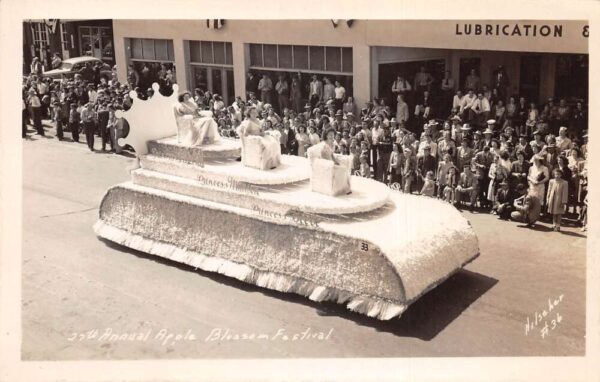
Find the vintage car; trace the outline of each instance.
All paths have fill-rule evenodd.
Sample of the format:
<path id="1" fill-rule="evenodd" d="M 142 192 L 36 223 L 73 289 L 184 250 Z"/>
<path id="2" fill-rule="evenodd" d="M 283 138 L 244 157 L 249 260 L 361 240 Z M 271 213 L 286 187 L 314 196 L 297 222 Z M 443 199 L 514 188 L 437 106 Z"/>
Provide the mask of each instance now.
<path id="1" fill-rule="evenodd" d="M 46 71 L 41 75 L 44 77 L 49 77 L 56 80 L 61 80 L 65 75 L 67 78 L 71 78 L 77 73 L 88 63 L 91 63 L 93 67 L 99 62 L 102 66 L 100 74 L 110 80 L 112 70 L 110 66 L 98 58 L 89 56 L 83 56 L 81 57 L 76 57 L 64 60 L 58 68 L 52 70 Z"/>

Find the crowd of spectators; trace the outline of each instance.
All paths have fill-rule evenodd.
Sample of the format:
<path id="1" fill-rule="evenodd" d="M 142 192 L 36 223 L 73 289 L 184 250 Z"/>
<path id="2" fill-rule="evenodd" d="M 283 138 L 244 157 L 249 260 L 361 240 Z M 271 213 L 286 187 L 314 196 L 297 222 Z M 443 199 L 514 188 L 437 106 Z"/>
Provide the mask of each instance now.
<path id="1" fill-rule="evenodd" d="M 499 68 L 494 86 L 488 88 L 472 71 L 462 90 L 457 90 L 446 72 L 439 92 L 431 91 L 432 77 L 422 67 L 412 84 L 399 76 L 391 86 L 397 102 L 394 111 L 382 98 L 370 100 L 360 109 L 335 77 L 313 75 L 309 85 L 301 84 L 301 76 L 292 76 L 290 83 L 281 75 L 274 84 L 269 76 L 248 76 L 246 97 L 237 96 L 232 104 L 227 105 L 221 96 L 199 88 L 193 90 L 193 99 L 200 108 L 212 111 L 222 136 L 236 137 L 236 129 L 244 118 L 246 107 L 255 106 L 259 112 L 263 130 L 277 129 L 281 134 L 281 153 L 305 157 L 307 148 L 321 142 L 323 132 L 331 128 L 335 130 L 335 153 L 353 155 L 352 173 L 385 183 L 405 193 L 414 193 L 442 199 L 460 208 L 495 214 L 500 219 L 513 219 L 531 225 L 540 218 L 552 220 L 554 230 L 560 230 L 562 214 L 570 214 L 585 230 L 587 205 L 587 113 L 582 99 L 571 108 L 563 98 L 556 104 L 552 98 L 538 108 L 536 103 L 515 94 L 508 94 L 504 72 Z M 25 77 L 23 87 L 23 125 L 29 118 L 39 134 L 44 134 L 40 119 L 51 119 L 56 125 L 56 137 L 61 140 L 66 126 L 76 142 L 80 131 L 85 132 L 89 148 L 94 151 L 94 135 L 102 137 L 102 149 L 121 150 L 116 140 L 127 133 L 127 126 L 115 119 L 114 110 L 131 108 L 130 89 L 136 90 L 140 99 L 152 97 L 151 81 L 141 79 L 137 70 L 130 66 L 126 83 L 119 83 L 115 72 L 111 78 L 84 78 L 78 73 L 74 78 L 53 82 L 33 74 Z M 162 93 L 168 93 L 174 78 L 173 67 L 147 67 L 148 78 L 160 81 Z"/>

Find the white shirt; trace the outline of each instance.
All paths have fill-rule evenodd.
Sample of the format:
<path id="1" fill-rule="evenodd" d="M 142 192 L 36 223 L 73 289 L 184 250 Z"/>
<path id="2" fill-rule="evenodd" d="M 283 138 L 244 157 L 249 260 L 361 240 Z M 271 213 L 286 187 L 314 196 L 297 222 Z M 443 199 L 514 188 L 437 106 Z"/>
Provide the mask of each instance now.
<path id="1" fill-rule="evenodd" d="M 345 95 L 345 89 L 343 86 L 339 86 L 334 89 L 335 93 L 335 98 L 338 99 L 343 99 Z"/>
<path id="2" fill-rule="evenodd" d="M 482 99 L 476 98 L 476 99 L 473 103 L 472 109 L 474 110 L 486 112 L 491 110 L 489 102 L 484 96 Z"/>
<path id="3" fill-rule="evenodd" d="M 463 108 L 463 101 L 465 97 L 464 95 L 459 97 L 458 95 L 454 95 L 453 100 L 453 109 L 458 108 L 459 108 L 461 112 Z"/>
<path id="4" fill-rule="evenodd" d="M 462 100 L 461 111 L 467 108 L 473 107 L 475 102 L 478 98 L 474 94 L 471 96 L 469 96 L 468 94 L 464 96 Z"/>
<path id="5" fill-rule="evenodd" d="M 88 92 L 89 102 L 94 103 L 96 103 L 98 96 L 97 92 L 94 90 L 89 90 Z"/>

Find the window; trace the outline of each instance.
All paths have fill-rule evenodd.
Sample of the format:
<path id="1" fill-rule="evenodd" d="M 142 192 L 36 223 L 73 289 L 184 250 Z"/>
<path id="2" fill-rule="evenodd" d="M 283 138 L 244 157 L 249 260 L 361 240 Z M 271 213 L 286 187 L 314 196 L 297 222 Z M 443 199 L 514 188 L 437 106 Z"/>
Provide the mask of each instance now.
<path id="1" fill-rule="evenodd" d="M 128 51 L 129 59 L 136 60 L 156 61 L 165 62 L 174 62 L 173 40 L 155 39 L 149 39 L 131 38 L 126 40 L 126 47 Z"/>
<path id="2" fill-rule="evenodd" d="M 256 69 L 264 68 L 267 69 L 281 69 L 286 70 L 290 69 L 322 72 L 351 74 L 353 69 L 352 62 L 352 48 L 338 47 L 308 46 L 260 44 L 249 44 L 250 60 L 250 66 Z"/>
<path id="3" fill-rule="evenodd" d="M 113 60 L 114 56 L 111 27 L 79 26 L 80 38 L 80 49 L 81 55 L 93 56 L 105 60 Z"/>
<path id="4" fill-rule="evenodd" d="M 189 52 L 190 62 L 195 63 L 225 65 L 233 65 L 232 52 L 232 46 L 230 42 L 196 41 L 189 41 Z"/>
<path id="5" fill-rule="evenodd" d="M 230 42 L 210 41 L 188 41 L 187 46 L 189 50 L 190 78 L 190 82 L 191 88 L 210 92 L 221 95 L 227 104 L 231 104 L 234 100 L 233 61 L 232 45 Z"/>
<path id="6" fill-rule="evenodd" d="M 49 45 L 48 31 L 47 27 L 45 23 L 41 23 L 35 22 L 37 23 L 32 23 L 32 27 L 33 41 L 35 46 L 40 47 Z"/>

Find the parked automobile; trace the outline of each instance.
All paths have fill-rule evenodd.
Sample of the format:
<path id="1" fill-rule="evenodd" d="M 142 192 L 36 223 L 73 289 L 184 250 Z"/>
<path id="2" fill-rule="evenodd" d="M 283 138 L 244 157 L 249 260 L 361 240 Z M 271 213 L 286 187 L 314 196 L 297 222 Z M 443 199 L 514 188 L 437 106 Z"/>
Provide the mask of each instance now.
<path id="1" fill-rule="evenodd" d="M 55 80 L 61 80 L 65 76 L 68 78 L 72 78 L 77 73 L 88 63 L 91 63 L 93 67 L 98 63 L 102 64 L 101 72 L 101 76 L 111 79 L 112 67 L 96 57 L 87 56 L 83 56 L 81 57 L 76 57 L 64 60 L 62 62 L 58 68 L 52 70 L 46 71 L 41 75 L 44 77 L 49 77 Z"/>

